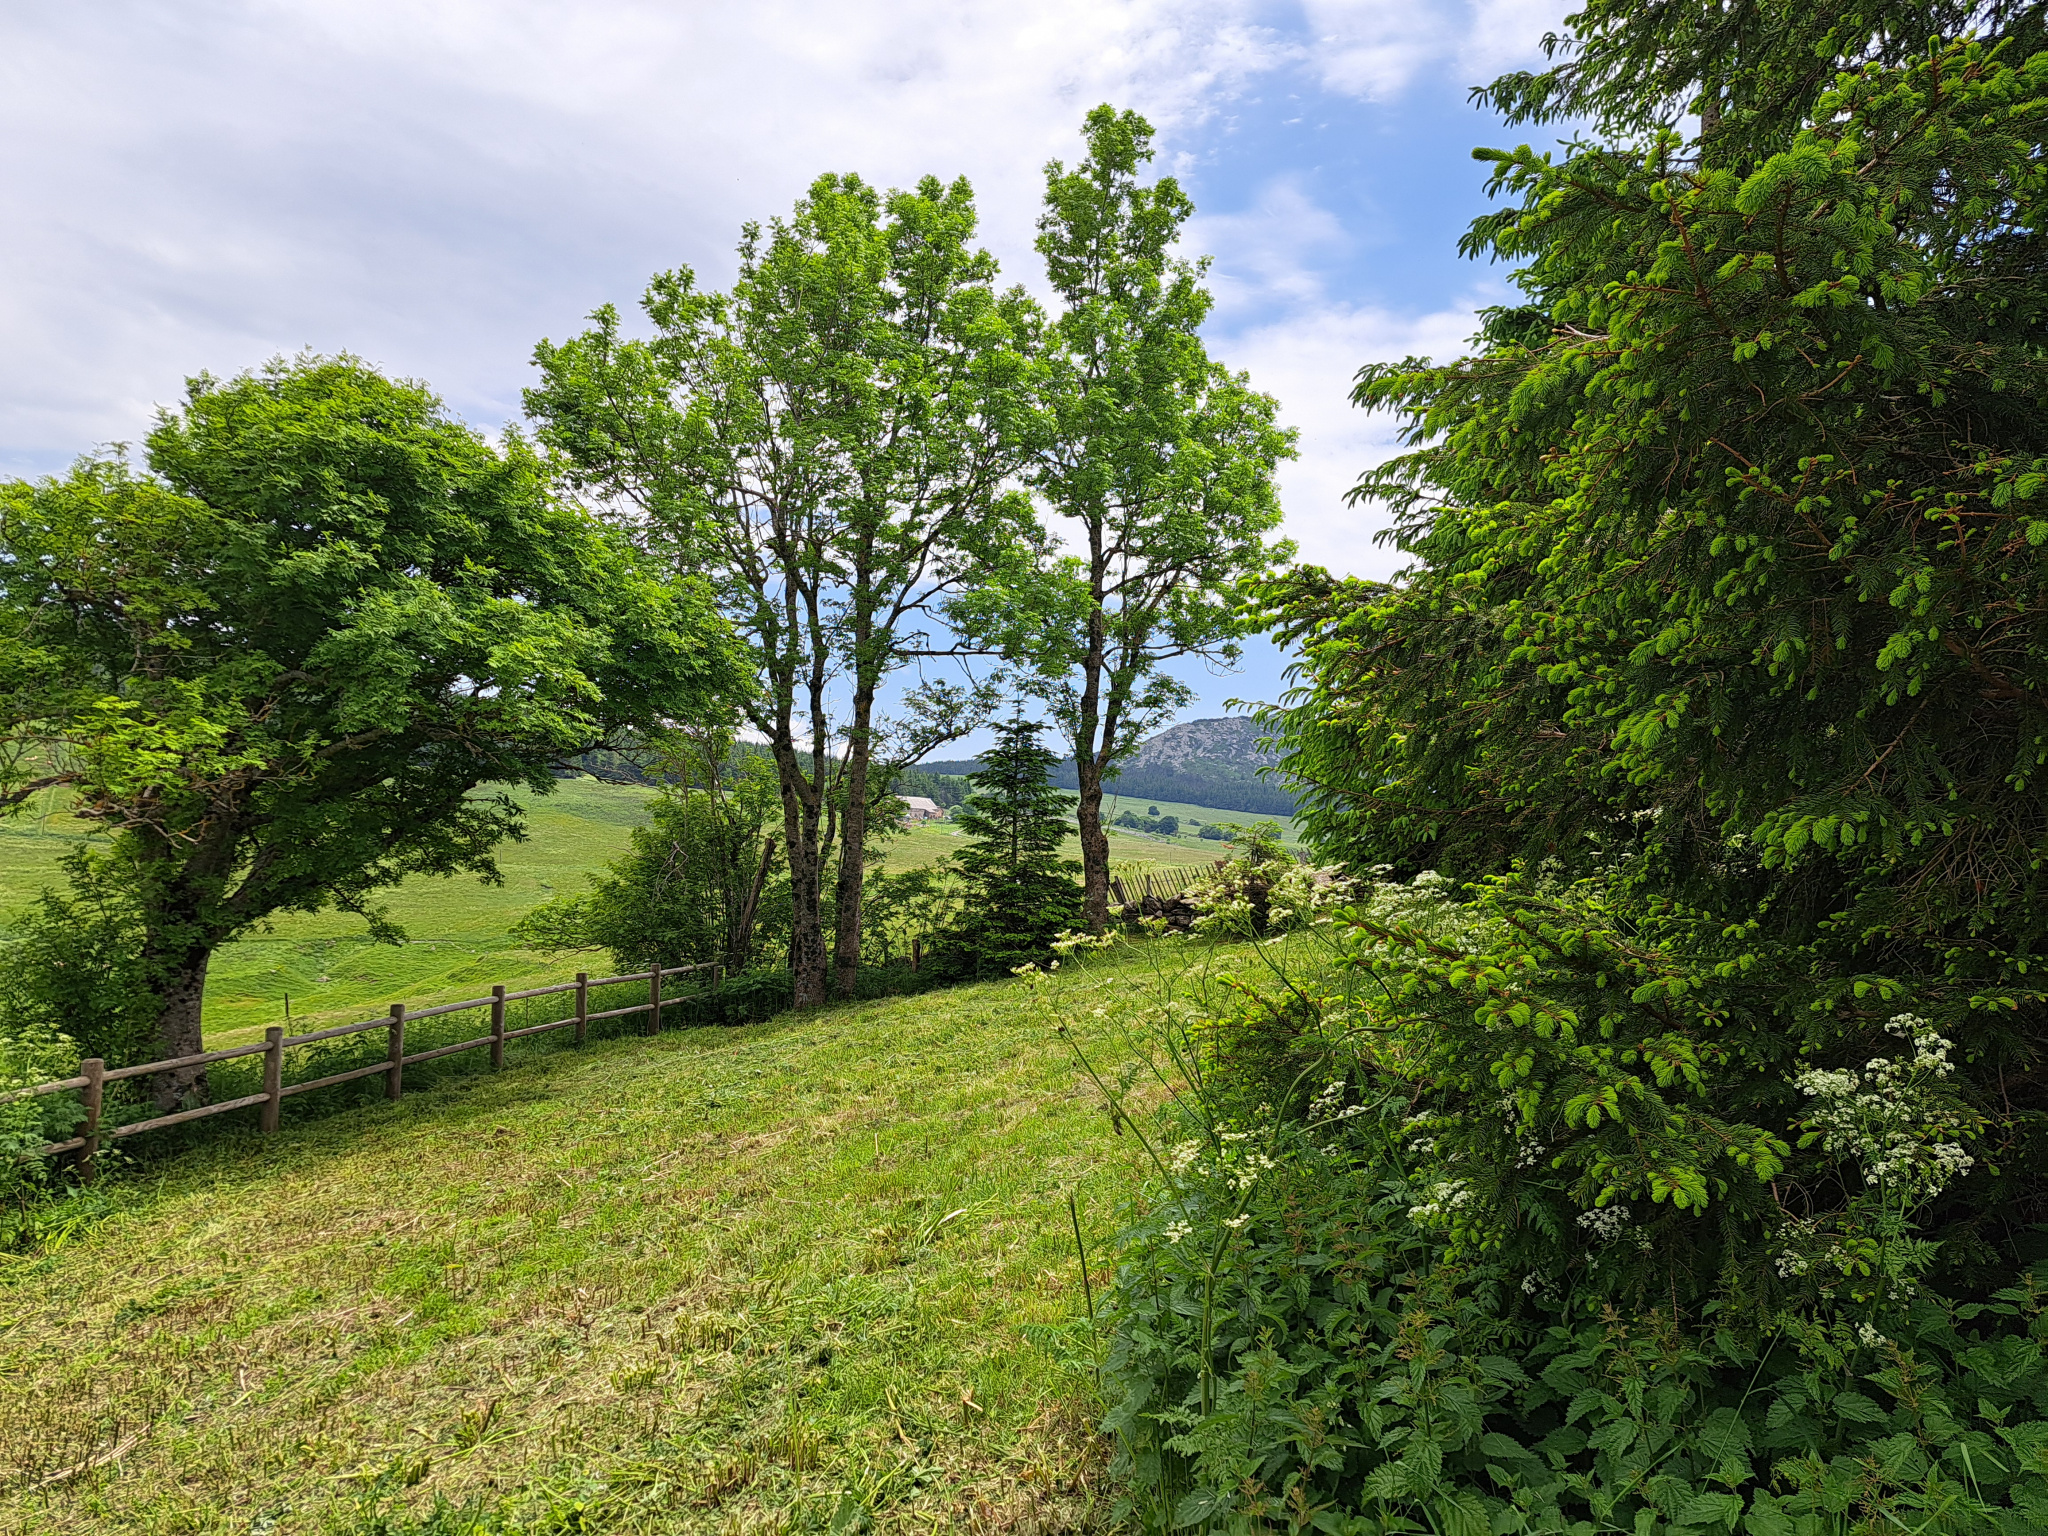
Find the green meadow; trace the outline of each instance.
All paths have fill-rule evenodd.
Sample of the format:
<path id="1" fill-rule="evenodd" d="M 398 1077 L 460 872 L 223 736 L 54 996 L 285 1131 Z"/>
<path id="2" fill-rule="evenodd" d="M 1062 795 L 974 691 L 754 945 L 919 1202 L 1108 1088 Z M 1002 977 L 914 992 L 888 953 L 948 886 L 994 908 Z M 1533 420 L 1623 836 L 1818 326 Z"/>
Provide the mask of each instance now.
<path id="1" fill-rule="evenodd" d="M 649 789 L 583 778 L 563 781 L 549 796 L 525 797 L 529 836 L 498 851 L 502 884 L 488 885 L 473 877 L 415 878 L 384 895 L 383 903 L 408 935 L 399 946 L 371 941 L 361 920 L 346 912 L 285 916 L 219 950 L 209 973 L 205 1015 L 208 1040 L 215 1044 L 236 1044 L 289 1017 L 294 1027 L 318 1028 L 380 1013 L 394 1000 L 421 1006 L 480 995 L 500 981 L 513 990 L 567 980 L 579 969 L 604 969 L 605 957 L 577 958 L 531 951 L 514 943 L 509 931 L 523 914 L 554 895 L 572 892 L 625 848 L 631 828 L 646 823 Z M 60 883 L 59 859 L 89 836 L 85 826 L 48 803 L 35 814 L 0 823 L 0 928 L 47 885 Z M 1219 856 L 1223 845 L 1188 838 L 1164 839 L 1119 830 L 1112 833 L 1112 858 L 1122 864 L 1201 864 Z M 883 867 L 897 869 L 934 864 L 962 845 L 957 829 L 935 825 L 909 829 L 890 842 Z M 1217 821 L 1233 819 L 1234 813 L 1161 804 L 1159 809 Z"/>

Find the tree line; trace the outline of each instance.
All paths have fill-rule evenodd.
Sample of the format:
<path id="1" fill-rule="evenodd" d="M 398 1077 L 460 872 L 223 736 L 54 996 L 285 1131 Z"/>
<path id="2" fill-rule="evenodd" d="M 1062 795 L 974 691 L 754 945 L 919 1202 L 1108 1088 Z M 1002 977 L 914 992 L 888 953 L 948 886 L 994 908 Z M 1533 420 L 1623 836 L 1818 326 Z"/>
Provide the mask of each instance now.
<path id="1" fill-rule="evenodd" d="M 538 345 L 526 418 L 495 441 L 455 420 L 430 391 L 346 356 L 285 359 L 232 379 L 198 376 L 140 445 L 86 457 L 66 476 L 0 485 L 0 808 L 17 813 L 61 802 L 104 834 L 20 923 L 0 984 L 11 1037 L 89 1026 L 108 1055 L 197 1052 L 207 964 L 219 946 L 283 913 L 342 908 L 395 939 L 375 894 L 414 874 L 497 876 L 492 850 L 523 832 L 514 787 L 544 794 L 567 761 L 696 731 L 764 743 L 769 836 L 729 850 L 739 903 L 721 919 L 727 947 L 748 933 L 770 863 L 788 884 L 787 966 L 797 1007 L 854 995 L 877 811 L 911 765 L 994 718 L 1005 697 L 1037 701 L 1078 765 L 1083 920 L 1099 929 L 1109 917 L 1103 778 L 1189 695 L 1162 667 L 1179 657 L 1231 658 L 1246 626 L 1234 585 L 1287 557 L 1272 476 L 1294 447 L 1272 400 L 1206 351 L 1204 265 L 1173 253 L 1193 205 L 1171 177 L 1146 180 L 1153 132 L 1140 116 L 1102 106 L 1087 116 L 1081 162 L 1049 165 L 1037 239 L 1054 308 L 1000 284 L 965 180 L 884 192 L 849 174 L 820 176 L 787 216 L 744 227 L 736 280 L 719 293 L 682 268 L 652 278 L 637 335 L 608 304 L 576 335 Z M 155 1084 L 166 1106 L 202 1089 L 197 1071 Z"/>

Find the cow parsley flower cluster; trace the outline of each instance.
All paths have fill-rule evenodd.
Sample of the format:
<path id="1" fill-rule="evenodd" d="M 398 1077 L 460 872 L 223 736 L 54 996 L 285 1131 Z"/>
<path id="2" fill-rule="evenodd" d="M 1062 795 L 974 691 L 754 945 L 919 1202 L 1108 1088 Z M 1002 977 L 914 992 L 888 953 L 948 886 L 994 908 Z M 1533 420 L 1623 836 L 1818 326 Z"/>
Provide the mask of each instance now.
<path id="1" fill-rule="evenodd" d="M 1633 1222 L 1633 1215 L 1626 1206 L 1615 1205 L 1585 1210 L 1576 1217 L 1576 1225 L 1598 1242 L 1608 1242 L 1621 1235 Z"/>
<path id="2" fill-rule="evenodd" d="M 1183 889 L 1182 898 L 1199 913 L 1190 930 L 1196 935 L 1223 938 L 1281 934 L 1332 921 L 1336 910 L 1357 900 L 1356 884 L 1336 866 L 1312 867 L 1283 852 L 1276 843 L 1252 837 L 1242 853 L 1220 869 Z"/>
<path id="3" fill-rule="evenodd" d="M 1423 1190 L 1423 1199 L 1410 1207 L 1410 1218 L 1422 1226 L 1449 1225 L 1458 1211 L 1469 1205 L 1473 1199 L 1473 1190 L 1462 1180 L 1439 1180 Z"/>
<path id="4" fill-rule="evenodd" d="M 1310 1102 L 1305 1123 L 1312 1127 L 1339 1125 L 1366 1113 L 1368 1108 L 1363 1104 L 1343 1105 L 1343 1099 L 1347 1086 L 1346 1078 L 1338 1077 L 1327 1084 Z"/>
<path id="5" fill-rule="evenodd" d="M 1940 1096 L 1935 1085 L 1952 1073 L 1951 1043 L 1917 1015 L 1901 1014 L 1887 1023 L 1886 1030 L 1911 1044 L 1910 1056 L 1872 1057 L 1862 1068 L 1810 1069 L 1799 1074 L 1794 1085 L 1815 1104 L 1806 1124 L 1830 1154 L 1853 1157 L 1863 1168 L 1867 1185 L 1884 1187 L 1910 1206 L 1931 1199 L 1975 1164 L 1956 1137 L 1963 1132 L 1964 1118 Z"/>

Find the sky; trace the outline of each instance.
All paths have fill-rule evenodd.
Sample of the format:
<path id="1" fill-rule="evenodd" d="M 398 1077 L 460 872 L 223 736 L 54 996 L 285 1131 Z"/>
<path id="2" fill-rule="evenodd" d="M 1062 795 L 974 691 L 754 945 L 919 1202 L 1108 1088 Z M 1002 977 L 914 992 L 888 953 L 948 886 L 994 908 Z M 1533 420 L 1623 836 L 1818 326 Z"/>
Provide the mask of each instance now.
<path id="1" fill-rule="evenodd" d="M 1210 351 L 1276 396 L 1302 447 L 1280 478 L 1287 528 L 1305 559 L 1349 574 L 1390 575 L 1395 558 L 1371 540 L 1382 519 L 1341 499 L 1360 471 L 1391 451 L 1391 424 L 1348 405 L 1349 379 L 1368 360 L 1457 353 L 1480 307 L 1507 295 L 1501 271 L 1458 258 L 1456 237 L 1487 205 L 1472 148 L 1520 139 L 1467 101 L 1470 86 L 1533 62 L 1567 7 L 1552 0 L 766 0 L 740 6 L 695 0 L 157 0 L 0 0 L 0 477 L 53 473 L 95 446 L 137 439 L 193 372 L 234 373 L 282 352 L 346 350 L 437 389 L 455 412 L 485 430 L 516 419 L 535 341 L 569 335 L 600 302 L 630 310 L 651 273 L 688 264 L 712 287 L 730 279 L 740 224 L 784 212 L 821 171 L 853 171 L 883 186 L 965 174 L 976 187 L 984 240 L 1011 280 L 1044 294 L 1032 241 L 1046 161 L 1079 158 L 1081 117 L 1099 101 L 1138 108 L 1157 126 L 1158 169 L 1179 176 L 1198 206 L 1185 248 L 1213 257 Z M 1235 675 L 1188 668 L 1196 717 L 1281 692 L 1284 657 L 1257 643 Z"/>

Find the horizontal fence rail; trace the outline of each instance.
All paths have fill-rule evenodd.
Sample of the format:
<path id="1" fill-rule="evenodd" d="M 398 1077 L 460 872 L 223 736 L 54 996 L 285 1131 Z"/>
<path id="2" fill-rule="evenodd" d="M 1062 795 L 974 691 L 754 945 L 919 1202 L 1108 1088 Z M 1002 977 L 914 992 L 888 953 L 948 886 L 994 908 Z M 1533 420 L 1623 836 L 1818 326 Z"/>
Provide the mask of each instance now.
<path id="1" fill-rule="evenodd" d="M 260 1105 L 260 1128 L 266 1134 L 277 1131 L 283 1099 L 381 1073 L 385 1098 L 395 1101 L 402 1096 L 404 1068 L 487 1046 L 493 1070 L 503 1066 L 505 1041 L 573 1027 L 575 1044 L 584 1044 L 592 1021 L 646 1014 L 645 1033 L 658 1033 L 664 1009 L 690 1001 L 691 994 L 664 996 L 664 984 L 673 978 L 695 974 L 708 977 L 708 992 L 717 993 L 724 966 L 710 962 L 593 979 L 580 972 L 572 982 L 511 992 L 499 984 L 485 997 L 415 1009 L 395 1002 L 384 1017 L 288 1036 L 279 1025 L 268 1028 L 263 1042 L 109 1069 L 99 1057 L 83 1061 L 79 1075 L 0 1093 L 0 1102 L 78 1090 L 84 1118 L 77 1136 L 26 1150 L 29 1157 L 76 1153 L 79 1177 L 90 1182 L 102 1143 Z M 105 1084 L 257 1055 L 262 1055 L 262 1091 L 140 1120 L 102 1126 Z M 379 1030 L 387 1032 L 383 1060 L 291 1084 L 284 1081 L 284 1051 Z M 406 1040 L 408 1024 L 474 1009 L 489 1009 L 489 1033 L 407 1054 Z M 575 1010 L 560 1018 L 511 1030 L 506 1029 L 506 1003 L 573 993 Z M 592 1013 L 588 1005 L 593 987 L 646 983 L 648 1001 Z"/>

